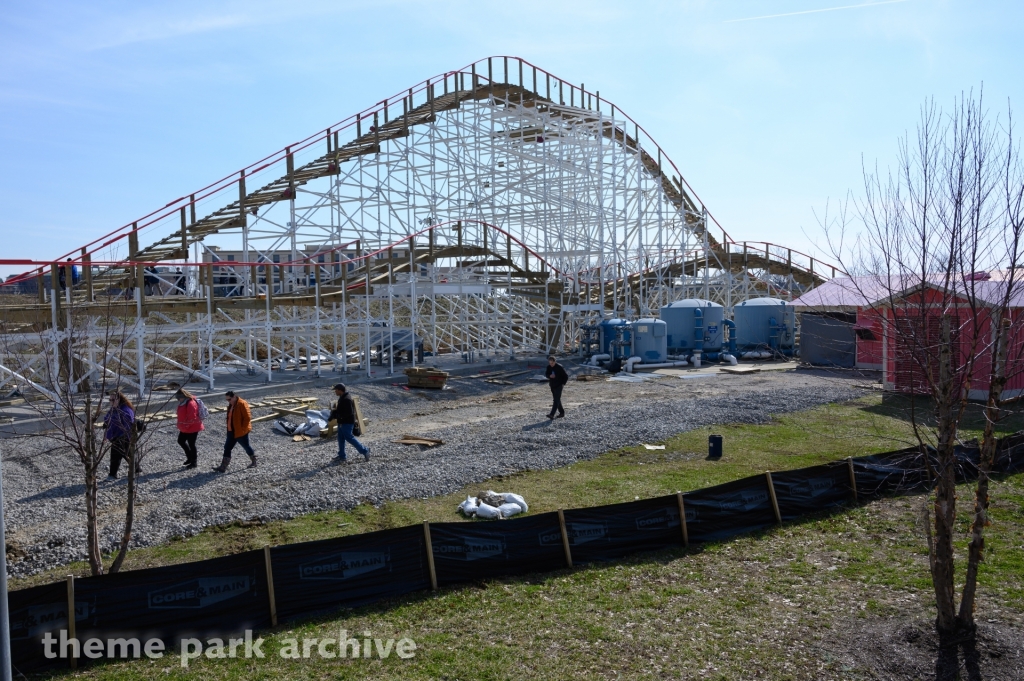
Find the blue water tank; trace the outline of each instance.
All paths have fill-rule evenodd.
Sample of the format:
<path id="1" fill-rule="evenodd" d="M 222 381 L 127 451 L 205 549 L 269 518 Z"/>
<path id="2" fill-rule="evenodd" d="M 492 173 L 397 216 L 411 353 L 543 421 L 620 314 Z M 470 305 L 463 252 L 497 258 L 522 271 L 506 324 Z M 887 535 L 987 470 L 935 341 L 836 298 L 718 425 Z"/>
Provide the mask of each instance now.
<path id="1" fill-rule="evenodd" d="M 764 350 L 770 349 L 772 341 L 772 319 L 778 328 L 775 339 L 775 349 L 784 350 L 793 349 L 795 340 L 795 309 L 785 301 L 771 298 L 758 298 L 745 301 L 736 305 L 734 311 L 737 339 L 737 346 L 740 351 L 757 349 Z"/>
<path id="2" fill-rule="evenodd" d="M 667 361 L 667 324 L 660 319 L 648 318 L 642 318 L 632 323 L 632 355 L 640 357 L 644 363 L 655 363 Z"/>
<path id="3" fill-rule="evenodd" d="M 616 318 L 603 320 L 599 324 L 601 353 L 608 354 L 614 357 L 628 358 L 630 352 L 631 330 L 630 322 L 624 319 Z M 617 329 L 621 329 L 621 340 L 628 344 L 624 346 L 612 346 L 617 337 Z"/>
<path id="4" fill-rule="evenodd" d="M 696 309 L 702 312 L 703 352 L 720 352 L 723 346 L 723 329 L 724 307 L 711 301 L 699 299 L 687 299 L 674 302 L 660 309 L 660 317 L 667 325 L 667 346 L 670 354 L 691 354 L 696 347 L 697 333 Z"/>

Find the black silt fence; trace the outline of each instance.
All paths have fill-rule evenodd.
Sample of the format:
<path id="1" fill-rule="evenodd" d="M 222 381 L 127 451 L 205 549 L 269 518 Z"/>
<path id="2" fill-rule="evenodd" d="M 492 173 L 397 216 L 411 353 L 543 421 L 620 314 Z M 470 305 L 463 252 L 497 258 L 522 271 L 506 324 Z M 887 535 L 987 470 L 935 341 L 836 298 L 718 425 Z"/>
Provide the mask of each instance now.
<path id="1" fill-rule="evenodd" d="M 558 513 L 545 513 L 494 523 L 438 523 L 429 525 L 432 543 L 433 560 L 439 585 L 517 575 L 533 572 L 554 570 L 565 566 L 565 562 Z"/>
<path id="2" fill-rule="evenodd" d="M 793 521 L 817 512 L 845 505 L 849 503 L 853 494 L 853 486 L 851 480 L 851 466 L 849 460 L 796 470 L 773 473 L 772 479 L 782 522 Z"/>
<path id="3" fill-rule="evenodd" d="M 272 568 L 277 618 L 289 620 L 348 607 L 354 607 L 428 588 L 431 584 L 427 564 L 424 534 L 420 526 L 412 526 L 332 539 L 274 547 L 269 550 Z"/>
<path id="4" fill-rule="evenodd" d="M 12 664 L 14 668 L 24 673 L 39 670 L 55 663 L 48 659 L 44 656 L 41 642 L 46 633 L 58 638 L 60 630 L 68 631 L 68 591 L 64 583 L 59 582 L 8 592 Z M 88 615 L 86 608 L 76 611 L 76 621 Z"/>
<path id="5" fill-rule="evenodd" d="M 772 504 L 771 496 L 766 477 L 762 475 L 745 478 L 709 488 L 684 494 L 689 540 L 699 542 L 720 541 L 737 535 L 755 532 L 777 523 Z"/>
<path id="6" fill-rule="evenodd" d="M 677 495 L 604 506 L 564 511 L 566 535 L 573 564 L 584 564 L 602 561 L 611 561 L 632 553 L 660 550 L 681 545 L 683 540 Z"/>
<path id="7" fill-rule="evenodd" d="M 222 637 L 378 601 L 440 586 L 551 570 L 700 542 L 720 541 L 860 501 L 889 495 L 915 493 L 930 489 L 937 463 L 934 451 L 912 448 L 789 471 L 753 476 L 705 489 L 633 502 L 539 514 L 492 523 L 459 522 L 428 524 L 271 548 L 186 564 L 78 579 L 9 592 L 13 664 L 22 673 L 70 663 L 68 659 L 45 657 L 42 637 L 112 638 L 161 639 L 169 651 L 183 638 Z M 1024 432 L 999 440 L 993 472 L 1006 475 L 1024 470 Z M 958 482 L 978 477 L 979 448 L 957 446 L 954 466 Z M 72 603 L 75 614 L 72 625 L 67 616 Z"/>

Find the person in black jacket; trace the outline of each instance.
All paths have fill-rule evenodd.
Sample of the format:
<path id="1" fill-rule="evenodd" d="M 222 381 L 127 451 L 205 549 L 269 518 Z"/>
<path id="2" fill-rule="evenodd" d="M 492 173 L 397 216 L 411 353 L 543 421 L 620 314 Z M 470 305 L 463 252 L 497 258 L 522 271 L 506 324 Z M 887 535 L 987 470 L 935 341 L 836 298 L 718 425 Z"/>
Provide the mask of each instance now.
<path id="1" fill-rule="evenodd" d="M 356 420 L 355 410 L 352 398 L 348 393 L 345 385 L 340 383 L 333 386 L 335 394 L 339 399 L 333 408 L 328 419 L 336 420 L 338 425 L 337 433 L 339 448 L 336 460 L 343 462 L 347 460 L 346 453 L 346 441 L 354 446 L 358 453 L 362 454 L 366 461 L 370 461 L 369 450 L 354 436 L 353 431 Z"/>
<path id="2" fill-rule="evenodd" d="M 549 382 L 553 398 L 553 402 L 551 410 L 548 416 L 549 419 L 554 419 L 556 415 L 560 418 L 565 416 L 565 411 L 561 403 L 561 397 L 564 385 L 568 382 L 568 376 L 565 370 L 556 360 L 555 356 L 548 356 L 548 367 L 546 368 L 545 375 Z"/>

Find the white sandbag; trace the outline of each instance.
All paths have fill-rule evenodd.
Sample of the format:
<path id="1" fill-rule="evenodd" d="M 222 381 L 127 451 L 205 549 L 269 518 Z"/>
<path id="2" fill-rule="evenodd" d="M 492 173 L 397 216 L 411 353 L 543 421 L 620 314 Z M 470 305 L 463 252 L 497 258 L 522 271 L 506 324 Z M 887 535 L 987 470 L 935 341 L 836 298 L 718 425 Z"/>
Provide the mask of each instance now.
<path id="1" fill-rule="evenodd" d="M 501 517 L 501 513 L 498 508 L 482 503 L 478 505 L 476 512 L 476 517 L 484 519 L 497 519 Z"/>
<path id="2" fill-rule="evenodd" d="M 523 512 L 523 509 L 516 503 L 509 502 L 498 507 L 498 511 L 500 512 L 501 516 L 507 518 Z"/>
<path id="3" fill-rule="evenodd" d="M 514 493 L 503 493 L 502 495 L 506 503 L 513 503 L 518 505 L 523 513 L 528 512 L 529 508 L 527 503 L 522 496 Z"/>
<path id="4" fill-rule="evenodd" d="M 460 511 L 467 517 L 471 517 L 476 514 L 479 505 L 476 497 L 468 496 L 465 501 L 459 504 L 458 509 Z"/>

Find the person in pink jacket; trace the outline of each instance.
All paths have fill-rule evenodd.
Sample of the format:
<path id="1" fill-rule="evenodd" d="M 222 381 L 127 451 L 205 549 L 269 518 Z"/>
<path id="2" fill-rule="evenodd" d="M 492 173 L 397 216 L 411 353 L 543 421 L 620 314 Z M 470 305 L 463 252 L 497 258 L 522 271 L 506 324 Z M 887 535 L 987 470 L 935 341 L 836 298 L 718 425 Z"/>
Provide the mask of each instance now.
<path id="1" fill-rule="evenodd" d="M 177 441 L 184 451 L 186 456 L 186 460 L 183 465 L 188 469 L 196 469 L 198 454 L 196 444 L 198 435 L 204 428 L 198 400 L 188 391 L 184 389 L 180 389 L 174 394 L 178 401 L 177 412 L 177 426 L 179 433 Z"/>

